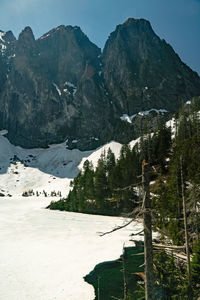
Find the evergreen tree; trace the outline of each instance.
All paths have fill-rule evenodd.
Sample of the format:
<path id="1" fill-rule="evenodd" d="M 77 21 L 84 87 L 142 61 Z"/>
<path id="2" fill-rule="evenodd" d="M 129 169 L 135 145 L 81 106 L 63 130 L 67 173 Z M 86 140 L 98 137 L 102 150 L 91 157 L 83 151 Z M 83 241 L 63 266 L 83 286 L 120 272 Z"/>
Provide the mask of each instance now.
<path id="1" fill-rule="evenodd" d="M 103 154 L 99 160 L 98 159 L 98 164 L 96 169 L 94 181 L 95 183 L 95 198 L 97 206 L 97 208 L 102 209 L 104 209 L 105 205 L 105 199 L 108 194 L 108 185 L 106 173 L 106 168 L 105 157 Z"/>

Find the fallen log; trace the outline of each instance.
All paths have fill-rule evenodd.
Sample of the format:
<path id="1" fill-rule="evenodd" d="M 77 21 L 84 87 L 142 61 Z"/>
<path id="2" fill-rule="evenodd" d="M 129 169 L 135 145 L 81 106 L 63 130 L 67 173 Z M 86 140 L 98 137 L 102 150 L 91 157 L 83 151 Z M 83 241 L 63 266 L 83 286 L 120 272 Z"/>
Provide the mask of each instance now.
<path id="1" fill-rule="evenodd" d="M 169 245 L 163 244 L 153 243 L 153 248 L 160 249 L 169 249 L 178 251 L 182 251 L 185 250 L 185 246 L 183 246 Z"/>

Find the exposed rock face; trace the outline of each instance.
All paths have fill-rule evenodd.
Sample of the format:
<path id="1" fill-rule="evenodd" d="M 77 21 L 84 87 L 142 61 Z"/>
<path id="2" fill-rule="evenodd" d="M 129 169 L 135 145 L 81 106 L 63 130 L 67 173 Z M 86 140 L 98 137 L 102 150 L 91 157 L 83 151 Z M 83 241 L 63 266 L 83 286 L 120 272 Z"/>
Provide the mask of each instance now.
<path id="1" fill-rule="evenodd" d="M 98 74 L 99 70 L 99 61 L 100 49 L 89 41 L 78 27 L 64 26 L 60 26 L 41 37 L 39 40 L 35 40 L 31 29 L 28 27 L 23 30 L 15 44 L 15 53 L 10 64 L 10 69 L 6 83 L 1 96 L 1 127 L 7 128 L 9 139 L 16 144 L 26 147 L 31 147 L 46 146 L 50 143 L 55 143 L 63 140 L 67 138 L 81 137 L 82 135 L 91 136 L 101 127 L 102 122 L 101 118 L 104 112 L 108 111 L 106 108 L 106 98 L 104 95 L 104 89 L 100 82 Z"/>
<path id="2" fill-rule="evenodd" d="M 159 38 L 154 32 L 149 22 L 145 20 L 128 19 L 123 25 L 117 26 L 116 30 L 111 34 L 107 42 L 103 54 L 104 60 L 104 77 L 108 88 L 113 98 L 117 111 L 125 111 L 130 115 L 139 111 L 152 108 L 164 108 L 170 110 L 176 110 L 180 102 L 190 98 L 192 94 L 199 94 L 200 81 L 198 75 L 183 63 L 169 44 Z"/>
<path id="3" fill-rule="evenodd" d="M 6 81 L 7 75 L 9 68 L 9 61 L 12 57 L 12 55 L 14 51 L 14 47 L 16 39 L 15 38 L 11 31 L 5 32 L 4 32 L 0 30 L 0 94 L 3 89 L 4 85 L 4 84 Z"/>
<path id="4" fill-rule="evenodd" d="M 119 117 L 125 113 L 130 115 L 142 110 L 153 108 L 164 108 L 170 111 L 177 109 L 179 102 L 200 94 L 200 80 L 197 74 L 180 61 L 178 56 L 168 44 L 155 35 L 148 21 L 129 19 L 123 25 L 119 25 L 109 38 L 102 54 L 100 49 L 89 40 L 79 27 L 65 26 L 60 26 L 50 31 L 36 41 L 30 27 L 24 28 L 17 41 L 11 32 L 4 33 L 0 31 L 0 129 L 8 129 L 8 137 L 12 143 L 27 147 L 44 147 L 51 143 L 57 143 L 67 139 L 70 147 L 76 146 L 81 149 L 89 149 L 114 138 L 124 142 L 135 135 L 134 126 L 121 121 Z"/>

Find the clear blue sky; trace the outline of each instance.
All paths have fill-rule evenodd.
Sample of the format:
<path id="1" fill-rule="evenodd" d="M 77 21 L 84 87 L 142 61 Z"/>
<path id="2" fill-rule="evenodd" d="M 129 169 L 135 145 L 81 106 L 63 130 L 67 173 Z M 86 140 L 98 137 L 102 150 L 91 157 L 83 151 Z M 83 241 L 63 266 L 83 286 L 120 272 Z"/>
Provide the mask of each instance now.
<path id="1" fill-rule="evenodd" d="M 111 31 L 113 31 L 118 24 L 122 23 L 129 17 L 148 19 L 151 23 L 153 28 L 157 34 L 171 44 L 184 62 L 192 68 L 200 73 L 200 0 L 1 0 L 0 7 L 0 29 L 5 31 L 12 30 L 16 37 L 27 24 L 32 28 L 36 38 L 53 28 L 61 24 L 68 25 L 76 25 L 80 26 L 90 39 L 100 47 L 103 48 L 106 40 Z"/>

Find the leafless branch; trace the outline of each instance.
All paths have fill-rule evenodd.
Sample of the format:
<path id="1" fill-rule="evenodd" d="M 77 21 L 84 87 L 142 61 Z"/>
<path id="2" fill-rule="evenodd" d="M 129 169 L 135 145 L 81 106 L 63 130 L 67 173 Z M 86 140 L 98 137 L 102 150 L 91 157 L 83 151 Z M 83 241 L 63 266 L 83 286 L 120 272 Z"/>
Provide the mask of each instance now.
<path id="1" fill-rule="evenodd" d="M 131 220 L 126 223 L 126 224 L 119 226 L 118 226 L 107 232 L 101 233 L 100 234 L 101 237 L 114 232 L 121 229 L 126 227 L 134 221 L 134 219 L 131 219 Z"/>
<path id="2" fill-rule="evenodd" d="M 140 210 L 132 219 L 125 224 L 124 225 L 118 226 L 107 232 L 103 233 L 99 232 L 101 233 L 99 233 L 101 237 L 105 235 L 109 234 L 122 229 L 126 227 L 132 223 L 132 222 L 136 221 L 139 216 L 140 216 L 142 212 Z"/>
<path id="3" fill-rule="evenodd" d="M 144 255 L 144 252 L 140 252 L 142 253 L 131 254 L 131 256 L 137 256 Z"/>
<path id="4" fill-rule="evenodd" d="M 115 191 L 122 191 L 127 190 L 134 187 L 140 186 L 142 182 L 138 182 L 140 183 L 132 184 L 123 188 L 119 188 L 113 190 Z"/>
<path id="5" fill-rule="evenodd" d="M 143 228 L 141 231 L 136 233 L 132 233 L 131 236 L 135 236 L 140 234 L 145 231 L 144 230 Z"/>
<path id="6" fill-rule="evenodd" d="M 126 215 L 124 216 L 129 217 L 135 217 L 137 212 L 137 217 L 139 213 L 140 215 L 141 208 L 137 207 L 133 209 L 130 213 L 126 213 Z"/>

